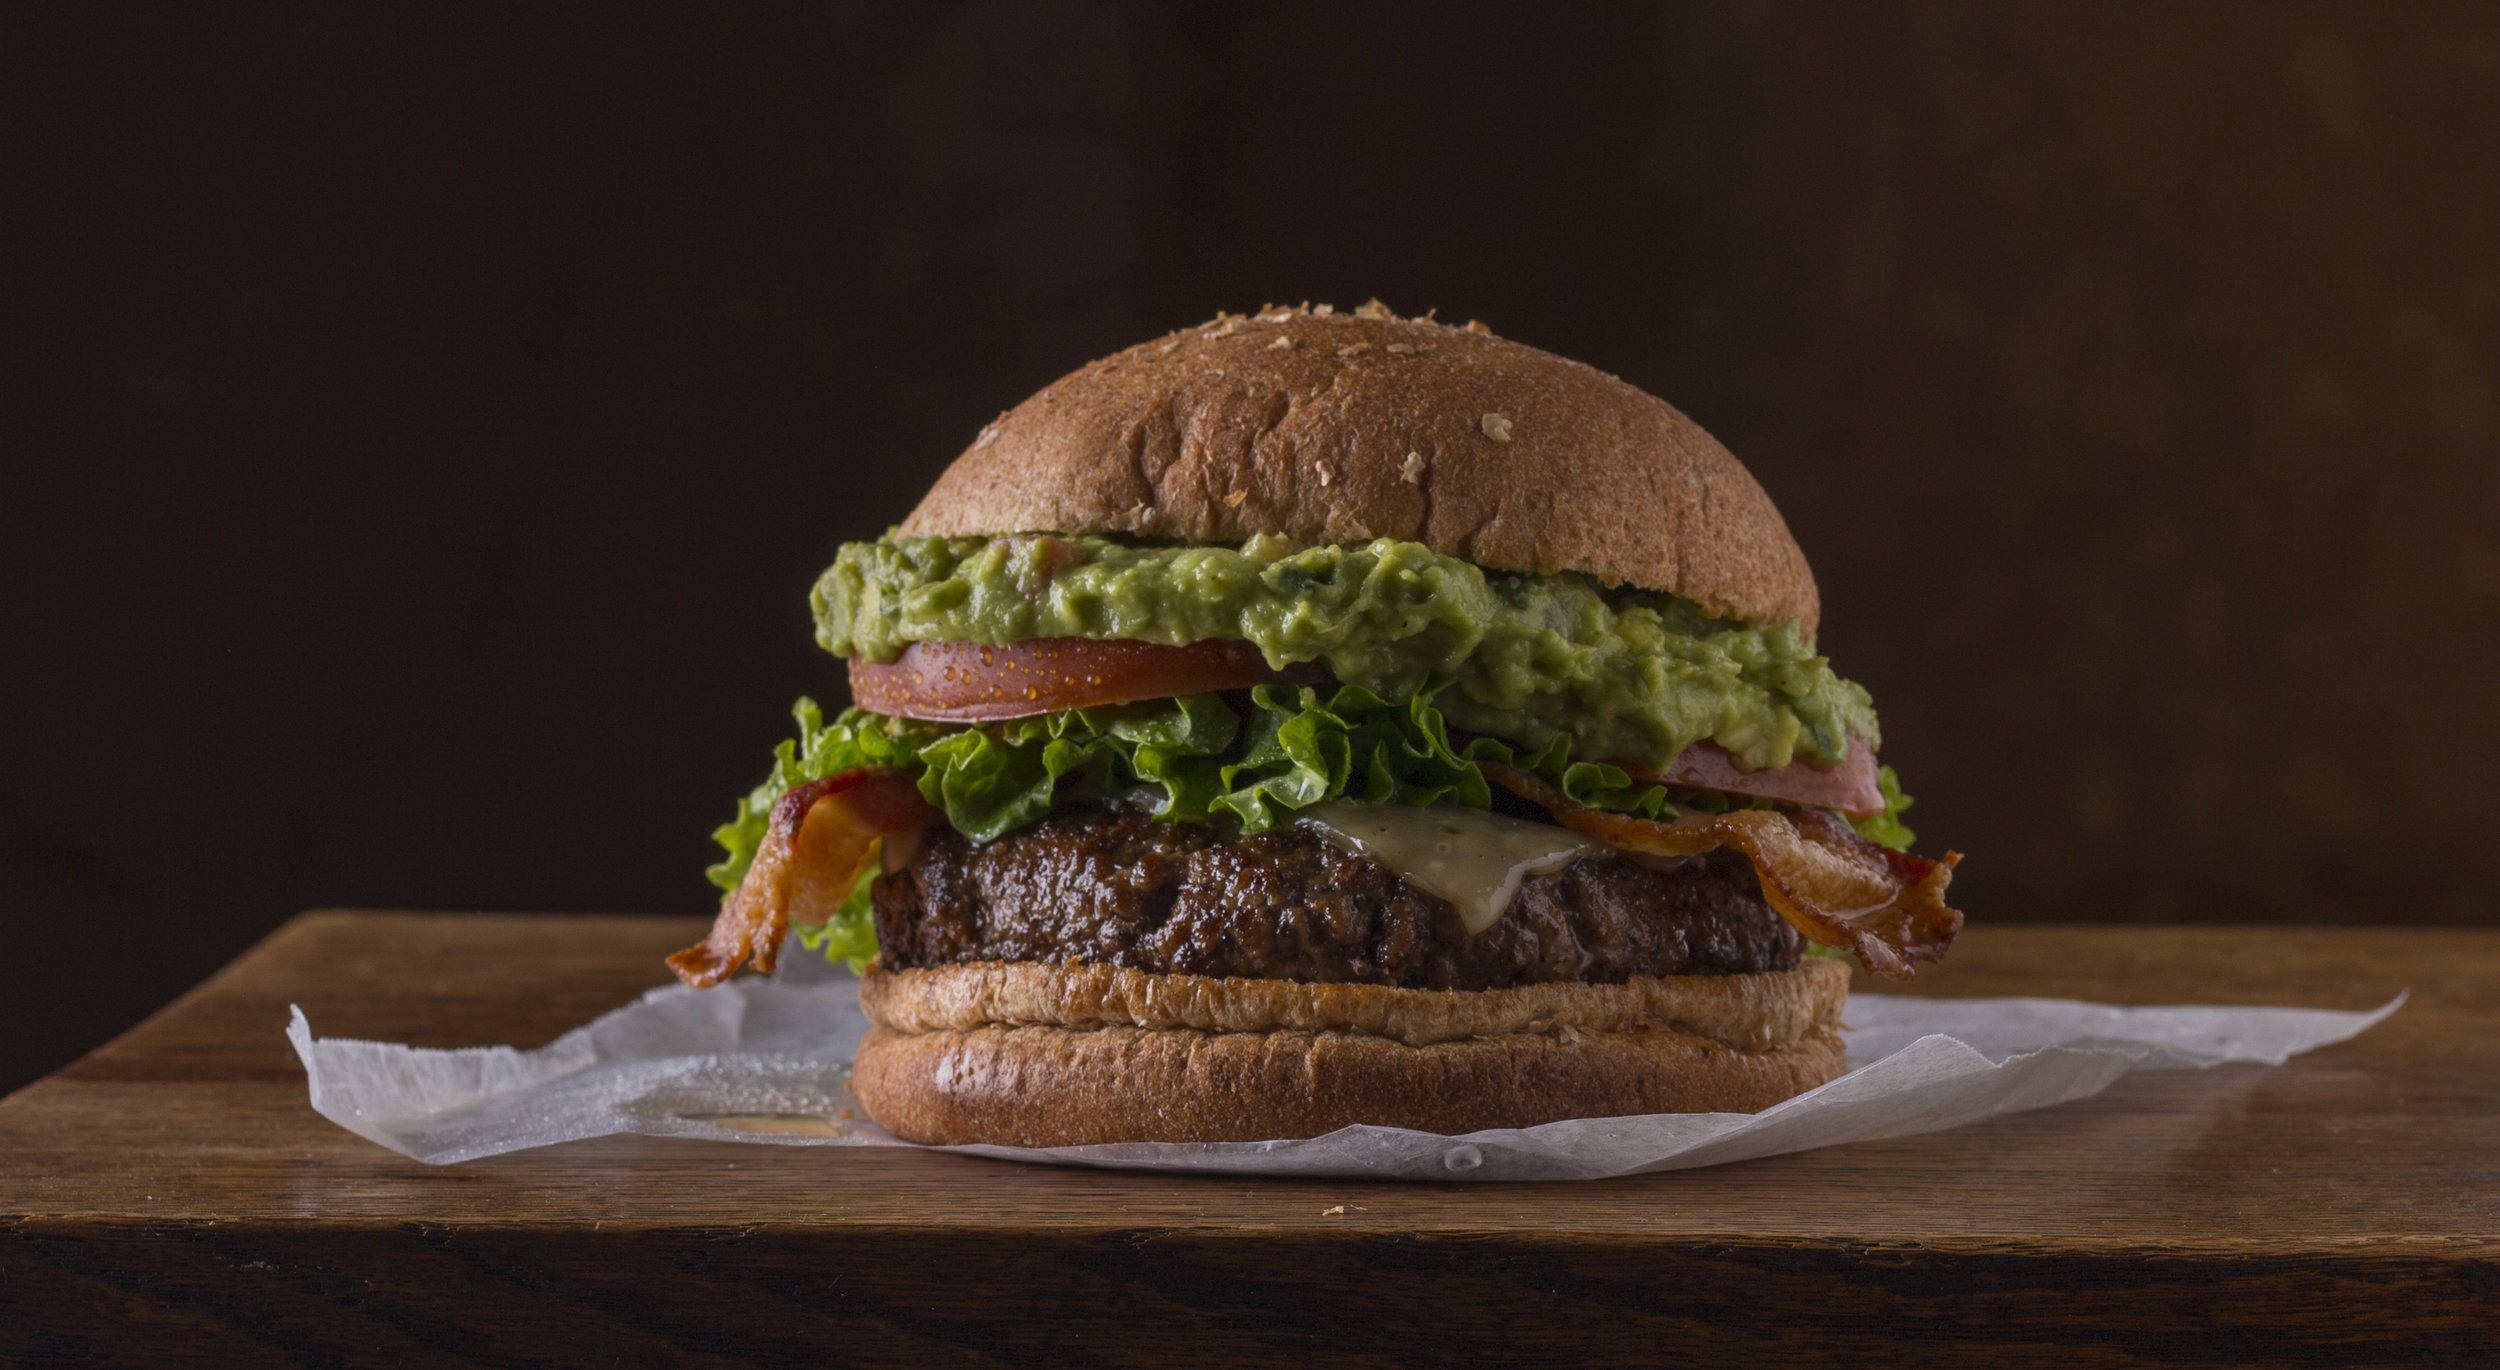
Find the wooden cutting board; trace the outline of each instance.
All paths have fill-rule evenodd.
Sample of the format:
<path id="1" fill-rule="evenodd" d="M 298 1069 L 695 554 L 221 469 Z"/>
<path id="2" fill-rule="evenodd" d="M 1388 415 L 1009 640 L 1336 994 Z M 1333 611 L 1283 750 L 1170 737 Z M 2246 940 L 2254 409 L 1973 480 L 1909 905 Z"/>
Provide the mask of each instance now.
<path id="1" fill-rule="evenodd" d="M 2500 931 L 1977 927 L 1915 988 L 1937 995 L 2041 994 L 2129 1003 L 2266 1003 L 2365 1009 L 2410 988 L 2409 1006 L 2367 1035 L 2281 1067 L 2136 1073 L 2097 1098 L 1950 1132 L 1629 1180 L 1548 1186 L 1207 1179 L 1041 1168 L 899 1149 L 788 1148 L 619 1137 L 433 1169 L 375 1147 L 314 1115 L 283 1025 L 299 1003 L 322 1033 L 437 1045 L 539 1044 L 667 979 L 660 956 L 700 935 L 699 919 L 308 913 L 125 1037 L 0 1103 L 0 1358 L 24 1364 L 543 1362 L 557 1364 L 1186 1364 L 1229 1358 L 1377 1364 L 1487 1362 L 1997 1363 L 2012 1355 L 2074 1366 L 2500 1361 Z"/>

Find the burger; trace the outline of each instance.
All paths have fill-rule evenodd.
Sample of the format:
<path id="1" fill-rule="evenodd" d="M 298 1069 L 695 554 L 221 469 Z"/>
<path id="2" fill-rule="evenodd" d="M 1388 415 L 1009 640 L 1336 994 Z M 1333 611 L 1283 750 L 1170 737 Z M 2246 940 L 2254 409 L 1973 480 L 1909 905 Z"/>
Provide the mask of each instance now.
<path id="1" fill-rule="evenodd" d="M 858 968 L 866 1017 L 851 1088 L 876 1122 L 909 1141 L 1033 1145 L 1300 1138 L 1360 1123 L 1450 1133 L 1651 1112 L 1759 1110 L 1838 1076 L 1849 961 L 1896 979 L 1946 951 L 1963 919 L 1943 901 L 1957 856 L 1915 857 L 1870 697 L 1814 650 L 1820 604 L 1810 568 L 1769 498 L 1731 454 L 1675 408 L 1612 376 L 1491 333 L 1395 315 L 1377 302 L 1231 315 L 1124 350 L 1063 377 L 984 428 L 898 528 L 842 547 L 811 593 L 818 643 L 846 663 L 853 706 L 831 719 L 802 699 L 797 734 L 718 836 L 728 856 L 709 873 L 727 893 L 709 937 L 669 961 L 695 987 L 773 966 L 786 938 Z"/>

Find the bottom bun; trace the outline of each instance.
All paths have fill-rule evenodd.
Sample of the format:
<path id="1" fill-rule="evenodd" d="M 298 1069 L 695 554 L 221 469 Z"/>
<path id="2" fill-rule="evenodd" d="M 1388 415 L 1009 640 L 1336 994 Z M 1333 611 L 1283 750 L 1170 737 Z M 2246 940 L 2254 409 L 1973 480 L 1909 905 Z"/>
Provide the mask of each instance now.
<path id="1" fill-rule="evenodd" d="M 1249 1141 L 1317 1136 L 1357 1122 L 1450 1134 L 1579 1118 L 1670 1112 L 1754 1112 L 1835 1078 L 1843 1071 L 1838 1018 L 1849 975 L 1838 962 L 1812 960 L 1794 970 L 1757 975 L 1638 978 L 1626 986 L 1569 986 L 1577 1012 L 1485 1015 L 1514 1029 L 1412 1045 L 1413 1032 L 1380 1036 L 1381 1004 L 1446 1020 L 1451 1002 L 1494 1010 L 1551 987 L 1466 993 L 1365 987 L 1343 1027 L 1325 1022 L 1342 988 L 1087 968 L 1090 975 L 1119 977 L 1122 994 L 1090 997 L 1075 1014 L 1029 1004 L 1010 1021 L 966 1023 L 965 1004 L 1012 1005 L 1019 996 L 995 992 L 1000 977 L 1056 976 L 1060 968 L 990 964 L 868 974 L 860 1000 L 874 1023 L 856 1054 L 851 1087 L 871 1118 L 912 1142 L 1062 1146 L 1134 1141 Z M 1216 992 L 1226 996 L 1225 1029 L 1162 1025 L 1203 1015 L 1165 1006 L 1204 1003 Z M 1725 1008 L 1732 996 L 1759 1008 L 1732 1022 Z M 1672 1010 L 1679 999 L 1712 1007 L 1689 1015 Z M 1591 1001 L 1612 999 L 1615 1011 L 1592 1011 Z"/>

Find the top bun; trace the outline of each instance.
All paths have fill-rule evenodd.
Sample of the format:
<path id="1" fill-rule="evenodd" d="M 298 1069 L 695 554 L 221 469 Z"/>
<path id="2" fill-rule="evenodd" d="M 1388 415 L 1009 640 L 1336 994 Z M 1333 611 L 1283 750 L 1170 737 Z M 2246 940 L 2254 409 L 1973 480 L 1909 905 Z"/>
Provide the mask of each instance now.
<path id="1" fill-rule="evenodd" d="M 1795 620 L 1811 641 L 1820 605 L 1811 571 L 1773 503 L 1740 463 L 1696 423 L 1661 400 L 1585 365 L 1497 337 L 1478 322 L 1462 328 L 1395 316 L 1375 300 L 1348 316 L 1324 306 L 1224 317 L 1100 359 L 1054 382 L 983 430 L 900 526 L 904 536 L 1116 533 L 1226 543 L 1268 533 L 1312 545 L 1397 537 L 1493 569 L 1542 573 L 1567 570 L 1679 595 L 1754 626 Z"/>

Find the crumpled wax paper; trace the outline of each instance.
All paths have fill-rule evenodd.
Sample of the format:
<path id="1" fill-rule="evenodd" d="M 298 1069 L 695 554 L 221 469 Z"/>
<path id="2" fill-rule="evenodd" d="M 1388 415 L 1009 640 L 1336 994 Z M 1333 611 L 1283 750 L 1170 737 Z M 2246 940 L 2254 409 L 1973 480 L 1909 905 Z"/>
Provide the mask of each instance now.
<path id="1" fill-rule="evenodd" d="M 1213 1144 L 1139 1143 L 1039 1149 L 987 1145 L 941 1149 L 1030 1162 L 1213 1173 L 1463 1180 L 1568 1180 L 1704 1166 L 1862 1140 L 1920 1134 L 2093 1095 L 2130 1070 L 2283 1062 L 2293 1055 L 2352 1037 L 2396 1011 L 2404 996 L 2370 1012 L 2238 1007 L 2121 1007 L 2042 998 L 1934 999 L 1892 994 L 1851 994 L 1844 1012 L 1850 1070 L 1839 1079 L 1759 1113 L 1666 1114 L 1578 1120 L 1452 1136 L 1357 1125 L 1315 1139 Z M 800 1145 L 908 1145 L 869 1122 L 847 1089 L 848 1063 L 865 1028 L 852 975 L 794 947 L 777 976 L 743 978 L 709 991 L 667 986 L 533 1051 L 494 1047 L 442 1050 L 316 1036 L 299 1007 L 287 1032 L 307 1071 L 312 1107 L 342 1127 L 419 1161 L 444 1165 L 532 1147 L 619 1133 Z"/>

